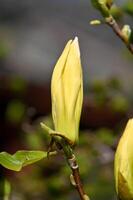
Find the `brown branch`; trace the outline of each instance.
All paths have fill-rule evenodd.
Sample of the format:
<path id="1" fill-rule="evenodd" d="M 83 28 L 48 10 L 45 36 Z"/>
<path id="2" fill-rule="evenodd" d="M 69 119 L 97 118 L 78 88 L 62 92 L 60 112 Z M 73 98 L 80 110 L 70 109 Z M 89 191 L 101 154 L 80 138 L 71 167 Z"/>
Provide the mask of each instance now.
<path id="1" fill-rule="evenodd" d="M 85 193 L 82 183 L 80 178 L 79 167 L 78 165 L 74 154 L 72 154 L 72 157 L 68 158 L 68 162 L 70 167 L 71 168 L 74 181 L 74 184 L 73 184 L 76 188 L 79 194 L 81 200 L 89 200 L 89 198 Z"/>
<path id="2" fill-rule="evenodd" d="M 81 200 L 90 200 L 89 196 L 85 193 L 82 182 L 81 181 L 79 170 L 79 167 L 72 149 L 68 142 L 63 136 L 53 136 L 58 149 L 61 150 L 61 148 L 58 147 L 58 143 L 62 149 L 66 158 L 68 164 L 72 171 L 72 177 L 70 176 L 71 183 L 75 186 L 77 190 Z"/>
<path id="3" fill-rule="evenodd" d="M 127 37 L 124 36 L 119 26 L 115 20 L 111 15 L 110 17 L 106 18 L 106 22 L 112 29 L 119 38 L 124 42 L 126 46 L 133 55 L 133 44 L 130 43 Z"/>
<path id="4" fill-rule="evenodd" d="M 72 171 L 72 175 L 73 181 L 71 179 L 71 182 L 76 188 L 79 194 L 81 200 L 90 200 L 90 199 L 86 194 L 84 190 L 83 185 L 81 181 L 79 170 L 79 167 L 72 149 L 68 143 L 63 137 L 59 142 L 62 147 L 64 154 L 67 160 L 67 162 Z M 56 138 L 56 143 L 58 139 L 59 138 Z"/>

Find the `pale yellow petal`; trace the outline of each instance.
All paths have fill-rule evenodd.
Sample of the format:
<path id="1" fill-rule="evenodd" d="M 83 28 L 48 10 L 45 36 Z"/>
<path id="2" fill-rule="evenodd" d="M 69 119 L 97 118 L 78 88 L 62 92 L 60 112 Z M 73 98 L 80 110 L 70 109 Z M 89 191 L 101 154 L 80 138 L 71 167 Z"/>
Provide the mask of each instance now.
<path id="1" fill-rule="evenodd" d="M 133 160 L 133 119 L 132 119 L 128 121 L 128 122 L 124 132 L 119 142 L 115 156 L 115 173 L 116 189 L 119 196 L 123 196 L 123 199 L 128 199 L 128 197 L 132 196 L 132 200 L 133 198 Z M 126 184 L 126 186 L 125 190 L 121 188 L 125 187 Z"/>

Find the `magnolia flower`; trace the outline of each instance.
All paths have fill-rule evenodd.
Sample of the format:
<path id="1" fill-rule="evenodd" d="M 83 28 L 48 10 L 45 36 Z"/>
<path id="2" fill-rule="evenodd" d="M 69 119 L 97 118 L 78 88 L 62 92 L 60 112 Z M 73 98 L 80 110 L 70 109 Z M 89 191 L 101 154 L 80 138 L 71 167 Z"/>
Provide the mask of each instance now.
<path id="1" fill-rule="evenodd" d="M 49 131 L 49 133 L 56 134 L 57 134 L 65 138 L 69 143 L 69 144 L 74 145 L 78 140 L 79 124 L 81 112 L 83 97 L 83 88 L 82 73 L 80 56 L 80 52 L 79 47 L 78 40 L 77 36 L 72 42 L 72 40 L 68 41 L 68 42 L 64 50 L 56 64 L 56 65 L 53 72 L 51 83 L 51 87 L 52 107 L 52 114 L 54 125 L 55 130 L 54 131 L 50 129 L 43 124 L 42 125 L 43 127 Z"/>
<path id="2" fill-rule="evenodd" d="M 115 175 L 116 189 L 118 196 L 120 200 L 133 200 L 133 119 L 130 119 L 127 124 L 126 128 L 121 138 L 116 151 L 115 158 Z"/>

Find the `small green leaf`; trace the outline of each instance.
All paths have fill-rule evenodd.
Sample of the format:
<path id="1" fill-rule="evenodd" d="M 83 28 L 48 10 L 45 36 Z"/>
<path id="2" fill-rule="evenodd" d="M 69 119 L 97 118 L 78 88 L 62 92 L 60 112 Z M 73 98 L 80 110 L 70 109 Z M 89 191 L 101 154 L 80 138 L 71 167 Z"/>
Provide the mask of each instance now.
<path id="1" fill-rule="evenodd" d="M 0 164 L 4 167 L 8 169 L 16 171 L 20 171 L 22 168 L 23 167 L 29 165 L 38 161 L 46 157 L 47 157 L 47 152 L 41 151 L 27 151 L 21 150 L 23 151 L 18 151 L 14 154 L 12 155 L 6 152 L 1 152 L 0 155 Z M 51 152 L 50 155 L 53 154 L 55 154 L 55 152 Z"/>
<path id="2" fill-rule="evenodd" d="M 93 6 L 98 10 L 99 10 L 104 18 L 108 18 L 110 16 L 109 9 L 107 5 L 107 0 L 91 0 Z"/>
<path id="3" fill-rule="evenodd" d="M 42 122 L 40 124 L 43 129 L 49 134 L 53 133 L 55 131 Z"/>

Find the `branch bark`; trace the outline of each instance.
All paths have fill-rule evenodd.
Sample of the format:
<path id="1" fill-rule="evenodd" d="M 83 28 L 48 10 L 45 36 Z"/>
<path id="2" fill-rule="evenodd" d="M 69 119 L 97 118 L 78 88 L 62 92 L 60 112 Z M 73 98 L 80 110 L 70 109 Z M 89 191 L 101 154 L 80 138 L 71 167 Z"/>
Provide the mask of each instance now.
<path id="1" fill-rule="evenodd" d="M 76 160 L 74 153 L 71 158 L 68 158 L 68 162 L 70 167 L 71 168 L 74 181 L 74 185 L 76 188 L 79 194 L 81 200 L 89 200 L 89 198 L 86 194 L 84 190 L 83 185 L 80 178 L 79 167 Z"/>
<path id="2" fill-rule="evenodd" d="M 106 22 L 108 26 L 109 25 L 117 36 L 124 42 L 129 51 L 133 54 L 133 44 L 130 43 L 128 39 L 124 36 L 118 24 L 112 16 L 108 17 L 110 18 L 106 18 Z"/>
<path id="3" fill-rule="evenodd" d="M 83 185 L 81 181 L 79 169 L 78 162 L 77 164 L 76 158 L 71 148 L 66 142 L 62 140 L 62 146 L 65 156 L 67 160 L 67 162 L 72 171 L 72 173 L 74 184 L 73 184 L 76 188 L 80 197 L 81 200 L 90 200 L 90 199 L 87 195 L 84 190 Z"/>

